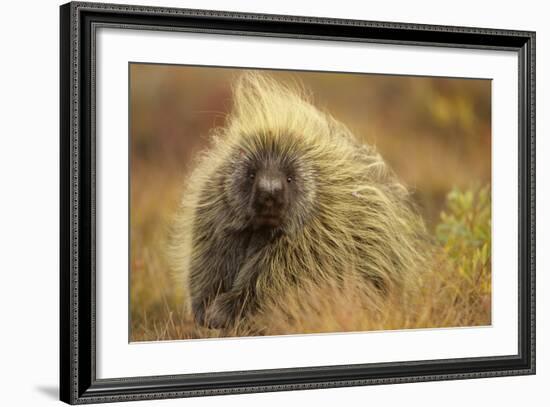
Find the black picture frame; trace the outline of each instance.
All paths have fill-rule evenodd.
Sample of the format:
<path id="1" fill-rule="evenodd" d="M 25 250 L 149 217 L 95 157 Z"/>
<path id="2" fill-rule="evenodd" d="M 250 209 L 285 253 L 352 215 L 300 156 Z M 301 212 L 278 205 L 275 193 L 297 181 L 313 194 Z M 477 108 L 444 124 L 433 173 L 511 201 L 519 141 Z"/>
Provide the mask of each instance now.
<path id="1" fill-rule="evenodd" d="M 349 20 L 121 5 L 72 2 L 60 7 L 60 326 L 60 399 L 73 404 L 305 389 L 531 374 L 535 374 L 535 32 Z M 519 226 L 518 245 L 519 353 L 506 356 L 382 363 L 180 375 L 102 379 L 96 379 L 95 308 L 95 117 L 95 54 L 94 41 L 95 29 L 101 26 L 113 26 L 136 30 L 169 30 L 224 34 L 367 42 L 425 46 L 516 51 L 519 58 L 519 163 L 518 174 Z"/>

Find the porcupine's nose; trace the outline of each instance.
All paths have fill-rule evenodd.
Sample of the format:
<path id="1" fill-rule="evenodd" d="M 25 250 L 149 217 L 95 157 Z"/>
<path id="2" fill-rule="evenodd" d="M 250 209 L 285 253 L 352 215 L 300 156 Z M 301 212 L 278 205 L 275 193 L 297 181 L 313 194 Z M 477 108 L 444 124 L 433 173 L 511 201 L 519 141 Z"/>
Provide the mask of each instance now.
<path id="1" fill-rule="evenodd" d="M 284 192 L 282 180 L 276 176 L 263 176 L 258 179 L 257 190 L 257 202 L 258 206 L 268 209 L 273 209 L 277 210 L 282 205 Z"/>
<path id="2" fill-rule="evenodd" d="M 277 172 L 266 171 L 262 174 L 258 174 L 256 181 L 254 198 L 255 218 L 255 225 L 261 227 L 276 227 L 281 224 L 285 207 L 285 194 L 286 196 L 285 185 L 283 182 L 282 175 Z"/>

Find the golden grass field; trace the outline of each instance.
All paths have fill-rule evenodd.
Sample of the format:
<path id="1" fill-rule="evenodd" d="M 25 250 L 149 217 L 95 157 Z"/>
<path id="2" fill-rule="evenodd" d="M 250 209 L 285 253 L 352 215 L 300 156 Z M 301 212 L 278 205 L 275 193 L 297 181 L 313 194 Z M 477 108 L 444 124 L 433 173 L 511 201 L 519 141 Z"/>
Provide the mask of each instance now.
<path id="1" fill-rule="evenodd" d="M 298 79 L 312 91 L 315 102 L 347 125 L 365 142 L 376 145 L 382 155 L 413 193 L 436 246 L 432 269 L 423 271 L 417 294 L 406 298 L 388 298 L 385 304 L 368 304 L 351 282 L 344 290 L 333 287 L 313 288 L 307 298 L 294 295 L 291 289 L 280 302 L 286 304 L 284 312 L 278 307 L 268 307 L 248 325 L 239 325 L 229 331 L 212 330 L 196 326 L 190 316 L 184 314 L 182 294 L 173 279 L 164 253 L 173 215 L 182 196 L 182 185 L 194 154 L 207 146 L 209 129 L 223 124 L 231 105 L 230 84 L 237 72 L 230 69 L 133 64 L 131 68 L 131 171 L 130 234 L 131 238 L 130 293 L 130 341 L 147 341 L 213 337 L 400 329 L 411 328 L 477 326 L 491 324 L 491 207 L 490 186 L 491 162 L 490 81 L 372 75 L 273 72 L 273 76 L 283 80 Z"/>

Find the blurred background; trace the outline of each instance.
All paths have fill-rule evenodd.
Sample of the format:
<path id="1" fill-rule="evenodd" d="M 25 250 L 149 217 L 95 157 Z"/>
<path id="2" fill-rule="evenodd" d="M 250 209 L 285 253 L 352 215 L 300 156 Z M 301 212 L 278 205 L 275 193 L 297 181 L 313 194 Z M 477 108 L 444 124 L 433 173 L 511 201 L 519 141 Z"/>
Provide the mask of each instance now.
<path id="1" fill-rule="evenodd" d="M 364 142 L 374 145 L 404 183 L 411 189 L 429 228 L 435 234 L 450 191 L 471 190 L 491 183 L 491 80 L 361 74 L 266 70 L 269 74 L 282 81 L 301 81 L 312 94 L 315 104 L 345 124 Z M 208 145 L 208 133 L 214 127 L 223 125 L 231 107 L 231 84 L 241 69 L 147 64 L 132 64 L 130 68 L 131 216 L 131 293 L 131 335 L 134 340 L 164 337 L 162 330 L 176 324 L 178 309 L 173 306 L 179 302 L 162 251 L 169 224 L 181 195 L 182 182 L 190 168 L 191 157 Z"/>

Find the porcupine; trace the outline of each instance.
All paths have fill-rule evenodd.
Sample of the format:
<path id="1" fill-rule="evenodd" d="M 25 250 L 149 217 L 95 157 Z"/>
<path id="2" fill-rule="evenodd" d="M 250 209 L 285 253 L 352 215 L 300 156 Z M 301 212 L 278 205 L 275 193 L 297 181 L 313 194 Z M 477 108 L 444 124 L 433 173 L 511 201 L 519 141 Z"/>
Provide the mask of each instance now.
<path id="1" fill-rule="evenodd" d="M 426 229 L 409 193 L 373 146 L 361 143 L 346 126 L 312 104 L 311 99 L 301 87 L 282 83 L 263 73 L 251 71 L 237 78 L 233 91 L 233 107 L 225 126 L 212 131 L 212 144 L 198 159 L 185 187 L 180 208 L 175 219 L 171 251 L 175 274 L 185 285 L 187 306 L 198 323 L 215 328 L 229 327 L 253 314 L 267 298 L 275 299 L 290 286 L 296 287 L 305 282 L 321 285 L 326 281 L 334 284 L 349 278 L 363 282 L 366 296 L 383 297 L 393 290 L 410 284 L 422 267 L 426 257 L 422 247 Z"/>

